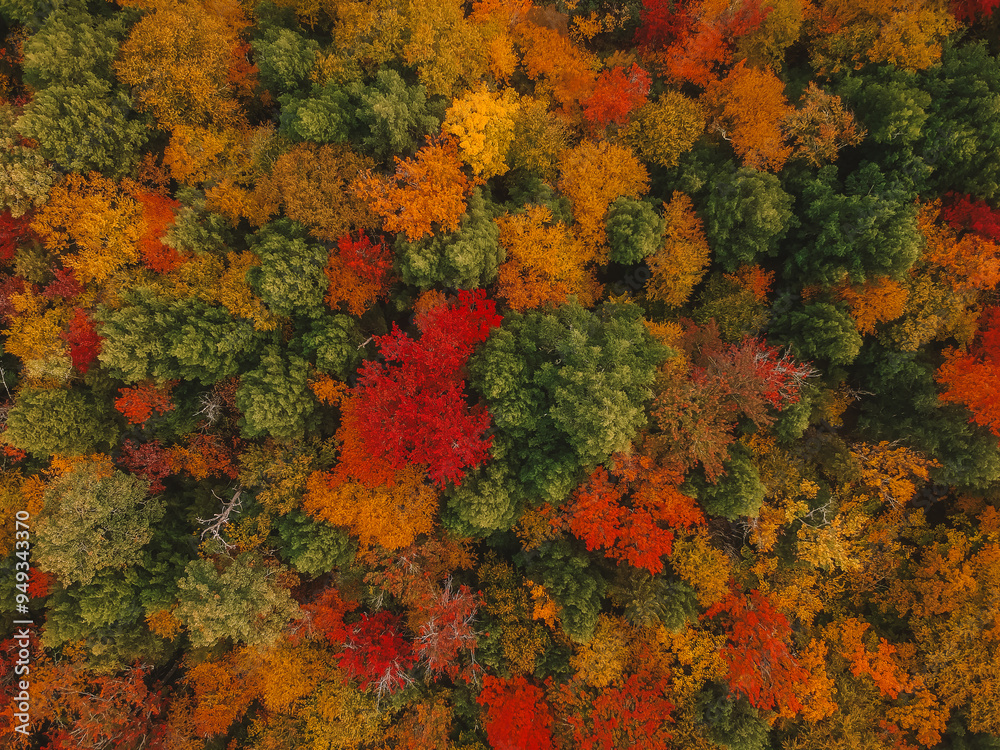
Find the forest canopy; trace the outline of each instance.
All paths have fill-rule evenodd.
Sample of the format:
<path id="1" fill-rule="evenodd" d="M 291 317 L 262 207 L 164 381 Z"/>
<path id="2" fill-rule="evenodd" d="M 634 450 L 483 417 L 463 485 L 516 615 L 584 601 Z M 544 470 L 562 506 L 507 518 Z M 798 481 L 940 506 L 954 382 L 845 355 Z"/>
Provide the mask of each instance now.
<path id="1" fill-rule="evenodd" d="M 28 750 L 613 750 L 896 750 L 1000 748 L 1000 0 L 277 0 L 0 0 L 0 691 L 0 745 Z"/>

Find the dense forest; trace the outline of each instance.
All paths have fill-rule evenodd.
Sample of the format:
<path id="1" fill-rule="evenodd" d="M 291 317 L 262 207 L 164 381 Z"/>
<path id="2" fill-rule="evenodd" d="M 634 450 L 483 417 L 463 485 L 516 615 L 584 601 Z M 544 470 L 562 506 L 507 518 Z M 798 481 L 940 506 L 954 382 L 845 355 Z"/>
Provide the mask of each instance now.
<path id="1" fill-rule="evenodd" d="M 487 750 L 896 750 L 1000 747 L 1000 0 L 474 0 L 0 0 L 0 619 L 0 744 L 37 750 Z"/>

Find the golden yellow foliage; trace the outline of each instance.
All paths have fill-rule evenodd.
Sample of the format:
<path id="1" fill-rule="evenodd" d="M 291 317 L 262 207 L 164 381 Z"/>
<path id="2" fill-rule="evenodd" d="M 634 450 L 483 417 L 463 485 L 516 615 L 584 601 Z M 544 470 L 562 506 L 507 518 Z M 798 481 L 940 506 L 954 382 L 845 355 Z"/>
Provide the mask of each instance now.
<path id="1" fill-rule="evenodd" d="M 644 104 L 634 116 L 632 120 L 620 133 L 623 142 L 632 148 L 643 161 L 670 168 L 677 165 L 679 156 L 690 149 L 705 129 L 706 121 L 704 112 L 698 101 L 690 99 L 673 90 L 664 93 L 657 101 Z"/>
<path id="2" fill-rule="evenodd" d="M 664 203 L 664 244 L 647 261 L 652 274 L 647 286 L 647 295 L 674 307 L 683 305 L 708 268 L 710 252 L 701 221 L 695 213 L 690 198 L 684 194 L 674 191 L 670 204 Z"/>
<path id="3" fill-rule="evenodd" d="M 601 613 L 592 640 L 583 646 L 578 646 L 576 654 L 570 659 L 570 665 L 584 683 L 598 689 L 605 688 L 620 677 L 625 668 L 629 655 L 631 636 L 630 629 L 625 621 Z"/>
<path id="4" fill-rule="evenodd" d="M 507 154 L 514 137 L 514 125 L 519 106 L 516 94 L 507 88 L 501 96 L 483 89 L 475 92 L 469 92 L 453 101 L 446 114 L 442 129 L 456 137 L 462 158 L 471 168 L 476 177 L 484 180 L 505 173 L 508 169 L 506 161 Z"/>

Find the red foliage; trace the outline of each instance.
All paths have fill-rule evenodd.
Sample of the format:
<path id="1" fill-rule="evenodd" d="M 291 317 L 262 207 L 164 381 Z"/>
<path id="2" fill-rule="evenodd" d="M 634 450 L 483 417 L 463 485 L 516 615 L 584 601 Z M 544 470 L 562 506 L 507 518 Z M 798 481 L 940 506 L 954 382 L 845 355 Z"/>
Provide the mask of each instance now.
<path id="1" fill-rule="evenodd" d="M 945 353 L 945 361 L 938 370 L 936 379 L 945 386 L 945 391 L 940 394 L 941 401 L 963 404 L 972 415 L 969 421 L 986 427 L 1000 437 L 1000 382 L 1000 307 L 991 307 L 985 310 L 980 319 L 980 330 L 968 352 L 950 350 Z"/>
<path id="2" fill-rule="evenodd" d="M 86 374 L 90 366 L 96 359 L 100 352 L 102 339 L 88 314 L 80 308 L 75 308 L 73 316 L 69 322 L 68 330 L 62 333 L 62 338 L 67 342 L 73 365 L 82 374 Z"/>
<path id="3" fill-rule="evenodd" d="M 31 228 L 32 217 L 30 212 L 18 218 L 13 218 L 8 210 L 0 215 L 0 263 L 6 263 L 13 258 L 18 246 L 31 239 L 39 240 Z"/>
<path id="4" fill-rule="evenodd" d="M 55 577 L 35 567 L 29 568 L 28 591 L 29 596 L 33 598 L 42 598 L 47 596 L 54 578 Z"/>
<path id="5" fill-rule="evenodd" d="M 174 380 L 165 382 L 161 387 L 150 381 L 146 381 L 130 388 L 124 388 L 118 389 L 121 395 L 115 402 L 115 408 L 126 417 L 131 424 L 143 424 L 151 417 L 154 410 L 162 415 L 174 409 L 174 405 L 170 399 L 170 392 L 179 381 Z"/>
<path id="6" fill-rule="evenodd" d="M 677 40 L 667 51 L 665 62 L 667 70 L 672 77 L 681 81 L 689 81 L 703 87 L 721 75 L 732 62 L 732 52 L 739 38 L 759 27 L 772 9 L 762 7 L 762 0 L 740 0 L 718 15 L 705 12 L 700 8 L 687 34 Z"/>
<path id="7" fill-rule="evenodd" d="M 349 677 L 358 677 L 362 690 L 374 685 L 380 695 L 393 692 L 406 684 L 410 679 L 406 673 L 416 661 L 412 646 L 400 633 L 400 617 L 383 610 L 370 617 L 362 613 L 362 621 L 343 627 L 343 642 L 344 650 L 339 657 L 339 665 Z"/>
<path id="8" fill-rule="evenodd" d="M 939 218 L 947 223 L 956 230 L 974 232 L 988 239 L 1000 241 L 1000 210 L 993 209 L 984 201 L 975 200 L 968 195 L 960 195 L 950 192 L 946 197 L 949 202 L 940 209 Z M 999 5 L 1000 0 L 994 0 Z"/>
<path id="9" fill-rule="evenodd" d="M 655 575 L 663 570 L 662 556 L 671 554 L 674 534 L 671 528 L 687 527 L 704 523 L 704 518 L 694 499 L 680 492 L 677 487 L 682 478 L 679 473 L 656 468 L 648 457 L 637 458 L 615 454 L 615 481 L 611 482 L 607 470 L 602 466 L 598 467 L 587 481 L 575 491 L 568 512 L 569 527 L 572 533 L 585 542 L 588 550 L 604 548 L 608 557 L 627 562 L 637 568 L 643 568 Z"/>
<path id="10" fill-rule="evenodd" d="M 11 301 L 11 297 L 18 294 L 23 294 L 26 288 L 24 280 L 20 277 L 0 274 L 0 322 L 8 322 L 12 320 L 16 311 Z"/>
<path id="11" fill-rule="evenodd" d="M 1000 4 L 1000 0 L 950 0 L 950 9 L 952 14 L 960 21 L 970 24 L 980 20 L 985 21 L 990 18 Z"/>
<path id="12" fill-rule="evenodd" d="M 345 638 L 344 616 L 358 607 L 356 602 L 346 602 L 341 599 L 339 590 L 329 586 L 314 602 L 301 606 L 303 616 L 300 621 L 303 626 L 292 633 L 290 639 L 293 644 L 298 643 L 302 637 L 322 638 L 332 645 L 341 644 Z"/>
<path id="13" fill-rule="evenodd" d="M 585 119 L 595 128 L 603 128 L 612 123 L 621 126 L 627 123 L 630 114 L 645 102 L 651 85 L 650 74 L 634 63 L 627 71 L 621 66 L 603 71 L 597 80 L 594 92 L 583 103 Z"/>
<path id="14" fill-rule="evenodd" d="M 775 608 L 767 596 L 755 588 L 747 597 L 733 589 L 726 598 L 711 607 L 702 615 L 702 619 L 719 617 L 726 628 L 728 639 L 722 654 L 728 668 L 727 680 L 732 691 L 743 694 L 754 707 L 767 711 L 784 709 L 796 714 L 802 708 L 798 697 L 809 673 L 799 664 L 790 651 L 791 628 L 786 617 Z"/>
<path id="15" fill-rule="evenodd" d="M 763 418 L 754 416 L 764 414 L 769 406 L 781 410 L 786 405 L 796 403 L 806 379 L 815 375 L 816 371 L 808 364 L 796 363 L 787 351 L 783 353 L 757 338 L 745 336 L 739 344 L 728 344 L 716 355 L 709 358 L 706 364 L 729 383 L 733 398 L 743 412 L 758 424 L 763 423 Z"/>
<path id="16" fill-rule="evenodd" d="M 554 745 L 552 735 L 553 714 L 550 707 L 544 698 L 544 691 L 521 676 L 506 681 L 488 674 L 483 680 L 483 687 L 477 698 L 479 705 L 486 706 L 485 729 L 491 746 L 500 750 L 550 750 Z"/>
<path id="17" fill-rule="evenodd" d="M 54 270 L 55 279 L 51 282 L 43 289 L 42 293 L 46 298 L 51 299 L 58 297 L 68 300 L 73 298 L 81 294 L 84 289 L 76 277 L 73 269 L 66 269 L 58 268 Z"/>
<path id="18" fill-rule="evenodd" d="M 130 439 L 123 443 L 118 461 L 125 468 L 131 472 L 147 480 L 150 484 L 149 491 L 153 493 L 162 492 L 165 488 L 162 480 L 173 472 L 172 457 L 171 453 L 161 445 L 158 440 L 139 444 Z"/>
<path id="19" fill-rule="evenodd" d="M 484 341 L 501 319 L 495 312 L 495 304 L 480 290 L 469 292 L 462 290 L 457 304 L 436 306 L 416 316 L 416 323 L 422 337 L 416 341 L 394 326 L 393 333 L 375 337 L 386 363 L 366 362 L 360 370 L 361 376 L 354 391 L 359 433 L 368 452 L 397 470 L 408 464 L 427 464 L 429 476 L 441 487 L 450 481 L 460 483 L 466 468 L 476 466 L 488 457 L 492 440 L 484 435 L 491 423 L 487 411 L 470 409 L 463 396 L 464 383 L 460 373 L 475 344 Z"/>
<path id="20" fill-rule="evenodd" d="M 142 208 L 145 230 L 139 242 L 143 260 L 148 269 L 161 273 L 168 273 L 181 266 L 186 258 L 176 250 L 164 244 L 161 240 L 164 233 L 173 222 L 176 209 L 181 205 L 178 201 L 153 193 L 142 193 L 137 196 Z"/>
<path id="21" fill-rule="evenodd" d="M 642 0 L 641 20 L 635 36 L 635 43 L 640 47 L 651 50 L 662 50 L 679 40 L 686 38 L 692 22 L 691 0 Z"/>
<path id="22" fill-rule="evenodd" d="M 666 750 L 672 746 L 669 741 L 672 736 L 670 725 L 673 721 L 670 715 L 675 707 L 669 699 L 669 682 L 666 674 L 643 668 L 639 673 L 634 674 L 603 689 L 594 697 L 587 717 L 576 712 L 565 719 L 573 731 L 574 746 L 586 750 L 613 750 L 624 747 L 641 747 L 645 750 Z"/>
<path id="23" fill-rule="evenodd" d="M 357 241 L 353 240 L 350 235 L 345 235 L 336 240 L 340 256 L 344 264 L 366 282 L 382 287 L 393 268 L 393 256 L 391 247 L 381 241 L 374 244 L 366 234 L 362 233 Z"/>
<path id="24" fill-rule="evenodd" d="M 443 589 L 433 590 L 431 596 L 416 602 L 421 622 L 416 644 L 416 655 L 425 663 L 429 672 L 434 675 L 446 674 L 454 679 L 461 672 L 456 661 L 461 650 L 474 652 L 478 638 L 472 626 L 478 603 L 475 595 L 467 585 L 461 585 L 455 591 L 449 578 Z"/>

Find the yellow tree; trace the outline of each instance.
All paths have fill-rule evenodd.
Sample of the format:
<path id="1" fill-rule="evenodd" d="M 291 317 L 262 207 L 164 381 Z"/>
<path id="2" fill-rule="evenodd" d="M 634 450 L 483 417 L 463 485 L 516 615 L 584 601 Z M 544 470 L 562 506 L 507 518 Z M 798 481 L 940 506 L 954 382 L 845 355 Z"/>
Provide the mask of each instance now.
<path id="1" fill-rule="evenodd" d="M 649 185 L 648 172 L 629 147 L 604 141 L 596 142 L 587 140 L 566 152 L 560 160 L 559 190 L 573 201 L 573 213 L 579 235 L 586 249 L 587 259 L 603 263 L 607 262 L 607 239 L 604 222 L 609 206 L 618 197 L 638 198 L 647 192 Z"/>
<path id="2" fill-rule="evenodd" d="M 644 104 L 634 116 L 632 120 L 621 132 L 622 141 L 630 146 L 643 161 L 666 167 L 676 167 L 679 156 L 690 149 L 705 129 L 705 116 L 701 106 L 696 100 L 690 99 L 675 91 L 667 91 L 657 101 Z"/>
<path id="3" fill-rule="evenodd" d="M 472 169 L 474 176 L 483 180 L 505 173 L 507 169 L 506 156 L 514 137 L 514 126 L 519 104 L 513 91 L 507 88 L 501 96 L 485 90 L 470 92 L 454 100 L 447 112 L 442 128 L 457 138 L 461 156 Z"/>
<path id="4" fill-rule="evenodd" d="M 665 229 L 663 246 L 647 259 L 652 274 L 647 287 L 647 293 L 651 298 L 659 300 L 671 306 L 677 307 L 684 304 L 708 267 L 710 252 L 701 221 L 695 213 L 690 198 L 682 193 L 674 191 L 670 204 L 664 204 Z"/>

